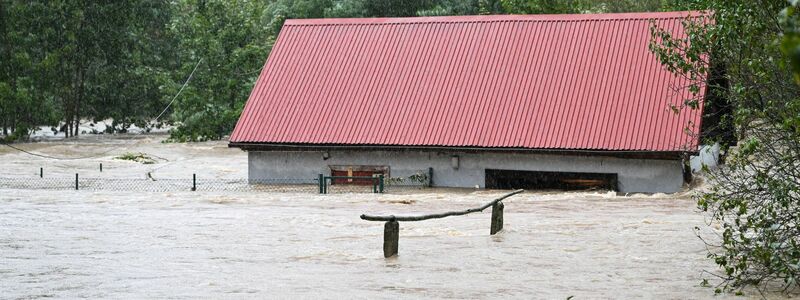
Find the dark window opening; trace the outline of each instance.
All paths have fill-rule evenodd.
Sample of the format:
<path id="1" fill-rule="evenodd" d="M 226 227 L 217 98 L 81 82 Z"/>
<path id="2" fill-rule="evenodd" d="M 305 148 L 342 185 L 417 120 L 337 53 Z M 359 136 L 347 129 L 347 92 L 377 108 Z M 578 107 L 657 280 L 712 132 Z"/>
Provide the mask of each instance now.
<path id="1" fill-rule="evenodd" d="M 330 166 L 331 171 L 331 176 L 362 177 L 376 177 L 380 175 L 389 176 L 389 166 L 374 166 L 354 165 L 350 166 L 346 165 L 334 165 Z M 375 181 L 371 179 L 359 178 L 333 178 L 331 184 L 356 185 L 372 185 Z"/>
<path id="2" fill-rule="evenodd" d="M 485 169 L 485 185 L 487 189 L 548 189 L 571 190 L 600 189 L 617 190 L 617 174 L 611 173 L 596 173 L 562 172 L 528 171 Z"/>

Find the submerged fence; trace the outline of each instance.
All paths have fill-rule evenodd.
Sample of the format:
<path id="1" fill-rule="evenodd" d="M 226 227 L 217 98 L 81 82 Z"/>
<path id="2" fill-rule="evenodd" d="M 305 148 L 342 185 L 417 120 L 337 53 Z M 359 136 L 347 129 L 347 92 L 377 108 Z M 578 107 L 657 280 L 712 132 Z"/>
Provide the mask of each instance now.
<path id="1" fill-rule="evenodd" d="M 45 177 L 41 168 L 37 177 L 24 176 L 16 177 L 0 177 L 0 189 L 61 190 L 120 191 L 165 192 L 192 191 L 231 191 L 302 192 L 326 194 L 331 193 L 381 193 L 392 190 L 419 189 L 429 186 L 430 182 L 408 182 L 387 180 L 382 175 L 374 177 L 340 176 L 325 176 L 321 174 L 315 178 L 230 179 L 207 178 L 194 174 L 189 178 L 119 178 L 97 177 L 83 177 L 78 173 L 71 175 L 59 174 Z M 351 184 L 347 181 L 367 180 L 372 184 Z"/>
<path id="2" fill-rule="evenodd" d="M 318 188 L 315 180 L 297 179 L 277 179 L 252 182 L 246 179 L 210 179 L 194 178 L 178 179 L 174 178 L 164 179 L 129 178 L 86 178 L 78 176 L 76 177 L 32 178 L 0 178 L 0 188 L 13 189 L 60 190 L 118 191 L 166 192 L 189 191 L 270 191 L 301 192 L 316 192 Z"/>

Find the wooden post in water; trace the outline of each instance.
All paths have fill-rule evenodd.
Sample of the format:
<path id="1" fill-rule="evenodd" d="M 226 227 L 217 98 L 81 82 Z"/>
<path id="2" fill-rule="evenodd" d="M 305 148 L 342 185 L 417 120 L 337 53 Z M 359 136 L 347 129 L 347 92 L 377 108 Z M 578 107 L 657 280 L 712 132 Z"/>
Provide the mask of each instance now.
<path id="1" fill-rule="evenodd" d="M 492 206 L 491 228 L 490 232 L 492 236 L 503 229 L 503 213 L 504 205 L 501 201 L 524 191 L 520 189 L 504 195 L 476 208 L 471 208 L 460 211 L 451 211 L 442 213 L 413 216 L 377 215 L 371 215 L 363 214 L 359 217 L 363 220 L 385 222 L 384 231 L 384 241 L 383 245 L 384 251 L 384 257 L 388 258 L 398 254 L 399 234 L 399 221 L 407 222 L 408 221 L 420 221 L 432 219 L 436 219 L 454 216 L 466 215 L 472 213 L 481 212 Z"/>
<path id="2" fill-rule="evenodd" d="M 398 254 L 399 242 L 399 224 L 396 220 L 392 220 L 385 223 L 384 232 L 384 244 L 383 242 L 384 257 L 387 258 L 394 256 Z"/>
<path id="3" fill-rule="evenodd" d="M 196 191 L 196 174 L 193 173 L 193 182 L 192 186 L 191 191 Z"/>
<path id="4" fill-rule="evenodd" d="M 503 229 L 503 214 L 504 204 L 500 201 L 492 206 L 491 224 L 490 235 L 494 235 L 495 234 Z"/>
<path id="5" fill-rule="evenodd" d="M 40 178 L 43 178 L 43 167 L 40 167 Z"/>
<path id="6" fill-rule="evenodd" d="M 79 176 L 77 172 L 75 175 L 75 190 L 78 190 L 79 188 Z"/>
<path id="7" fill-rule="evenodd" d="M 102 172 L 103 170 L 103 165 L 101 162 L 99 165 L 99 171 Z"/>

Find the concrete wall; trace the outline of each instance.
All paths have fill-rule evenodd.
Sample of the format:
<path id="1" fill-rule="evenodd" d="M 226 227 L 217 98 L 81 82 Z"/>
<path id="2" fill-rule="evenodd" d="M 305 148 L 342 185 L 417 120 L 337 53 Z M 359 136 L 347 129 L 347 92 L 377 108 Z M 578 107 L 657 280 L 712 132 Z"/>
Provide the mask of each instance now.
<path id="1" fill-rule="evenodd" d="M 435 186 L 454 187 L 476 187 L 483 188 L 485 183 L 485 169 L 575 172 L 617 173 L 620 192 L 659 192 L 670 193 L 679 191 L 683 184 L 681 160 L 628 159 L 607 157 L 546 154 L 478 153 L 448 152 L 389 151 L 329 151 L 329 159 L 323 160 L 323 152 L 305 151 L 292 152 L 288 151 L 249 151 L 249 179 L 274 178 L 315 178 L 320 174 L 330 175 L 330 165 L 389 165 L 391 177 L 405 177 L 421 172 L 426 172 L 430 166 L 434 171 L 433 181 Z M 459 157 L 459 167 L 454 169 L 451 162 L 453 154 Z"/>

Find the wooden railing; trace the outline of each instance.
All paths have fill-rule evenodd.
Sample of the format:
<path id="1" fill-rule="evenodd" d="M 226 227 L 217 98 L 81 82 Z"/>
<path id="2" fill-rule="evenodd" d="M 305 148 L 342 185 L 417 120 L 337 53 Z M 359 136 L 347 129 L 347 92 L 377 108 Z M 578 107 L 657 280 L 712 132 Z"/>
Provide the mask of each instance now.
<path id="1" fill-rule="evenodd" d="M 367 221 L 381 221 L 386 222 L 384 228 L 384 241 L 383 245 L 384 251 L 384 257 L 388 258 L 397 255 L 399 243 L 399 222 L 415 221 L 419 221 L 463 215 L 482 211 L 489 207 L 492 207 L 492 213 L 490 231 L 491 236 L 502 230 L 503 226 L 503 213 L 504 205 L 501 201 L 524 191 L 520 189 L 504 195 L 485 204 L 485 205 L 460 211 L 453 211 L 435 214 L 431 214 L 415 216 L 394 216 L 396 215 L 381 216 L 362 214 L 360 218 Z"/>

